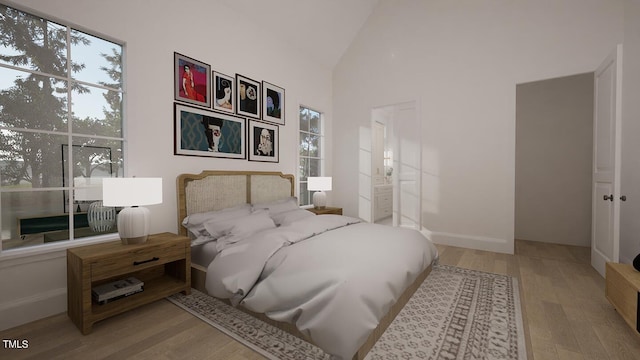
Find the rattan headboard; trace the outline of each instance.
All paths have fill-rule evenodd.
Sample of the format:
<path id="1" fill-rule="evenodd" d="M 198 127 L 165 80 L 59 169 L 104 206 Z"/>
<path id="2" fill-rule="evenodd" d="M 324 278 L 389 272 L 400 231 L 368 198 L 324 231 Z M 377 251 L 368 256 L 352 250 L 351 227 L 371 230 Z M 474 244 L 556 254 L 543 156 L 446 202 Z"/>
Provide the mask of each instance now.
<path id="1" fill-rule="evenodd" d="M 284 174 L 280 172 L 238 171 L 204 171 L 199 174 L 182 174 L 177 177 L 178 215 L 178 232 L 182 235 L 188 235 L 187 230 L 181 225 L 182 221 L 187 215 L 195 213 L 218 210 L 246 203 L 261 203 L 294 196 L 294 176 L 290 174 Z"/>

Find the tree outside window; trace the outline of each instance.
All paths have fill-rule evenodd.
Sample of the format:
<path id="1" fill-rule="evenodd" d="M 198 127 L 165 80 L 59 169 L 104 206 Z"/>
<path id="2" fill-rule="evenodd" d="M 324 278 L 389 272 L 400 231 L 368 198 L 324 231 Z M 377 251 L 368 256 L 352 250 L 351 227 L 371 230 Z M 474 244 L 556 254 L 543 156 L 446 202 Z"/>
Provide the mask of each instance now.
<path id="1" fill-rule="evenodd" d="M 73 200 L 73 179 L 79 177 L 89 178 L 121 175 L 124 163 L 122 125 L 123 80 L 122 75 L 122 45 L 71 27 L 0 4 L 0 220 L 2 227 L 2 249 L 42 244 L 47 239 L 46 234 L 30 232 L 20 226 L 22 219 L 40 218 L 51 221 L 67 220 L 67 238 L 81 237 L 72 225 L 77 207 Z M 42 225 L 43 233 L 53 228 Z"/>
<path id="2" fill-rule="evenodd" d="M 299 113 L 299 177 L 299 201 L 300 205 L 311 205 L 311 195 L 307 188 L 307 177 L 323 176 L 323 164 L 324 158 L 323 147 L 322 114 L 318 111 L 302 106 L 301 105 Z"/>

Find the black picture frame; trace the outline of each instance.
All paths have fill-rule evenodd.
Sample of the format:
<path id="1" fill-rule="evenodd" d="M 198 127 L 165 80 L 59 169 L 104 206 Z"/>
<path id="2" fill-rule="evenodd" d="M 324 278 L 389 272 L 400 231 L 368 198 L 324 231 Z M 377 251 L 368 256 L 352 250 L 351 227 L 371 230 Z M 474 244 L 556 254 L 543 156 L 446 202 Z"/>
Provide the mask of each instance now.
<path id="1" fill-rule="evenodd" d="M 236 104 L 235 95 L 236 83 L 235 78 L 214 70 L 212 73 L 212 94 L 213 110 L 235 114 L 236 110 Z"/>
<path id="2" fill-rule="evenodd" d="M 285 125 L 285 89 L 265 81 L 262 81 L 262 95 L 263 93 L 262 104 L 263 108 L 262 113 L 264 121 L 271 122 L 280 125 Z"/>
<path id="3" fill-rule="evenodd" d="M 246 159 L 246 119 L 228 114 L 190 106 L 174 102 L 174 154 L 179 155 L 239 159 Z"/>
<path id="4" fill-rule="evenodd" d="M 271 162 L 278 163 L 279 161 L 279 129 L 278 125 L 268 123 L 259 121 L 249 120 L 248 131 L 249 161 Z"/>
<path id="5" fill-rule="evenodd" d="M 260 119 L 261 111 L 261 83 L 257 81 L 242 75 L 236 73 L 236 114 L 243 116 Z"/>
<path id="6" fill-rule="evenodd" d="M 209 108 L 211 107 L 211 66 L 205 63 L 178 53 L 174 51 L 174 100 L 179 101 Z M 191 75 L 186 74 L 186 68 L 188 68 Z"/>
<path id="7" fill-rule="evenodd" d="M 62 175 L 63 187 L 71 186 L 74 177 L 79 176 L 90 178 L 100 177 L 98 178 L 111 177 L 113 173 L 112 148 L 101 146 L 94 146 L 72 145 L 73 152 L 74 166 L 72 174 L 67 174 L 66 171 L 68 167 L 69 151 L 69 144 L 61 144 L 62 162 Z M 86 212 L 88 206 L 92 201 L 74 201 L 75 212 Z M 63 190 L 63 213 L 69 213 L 68 202 L 68 190 Z"/>

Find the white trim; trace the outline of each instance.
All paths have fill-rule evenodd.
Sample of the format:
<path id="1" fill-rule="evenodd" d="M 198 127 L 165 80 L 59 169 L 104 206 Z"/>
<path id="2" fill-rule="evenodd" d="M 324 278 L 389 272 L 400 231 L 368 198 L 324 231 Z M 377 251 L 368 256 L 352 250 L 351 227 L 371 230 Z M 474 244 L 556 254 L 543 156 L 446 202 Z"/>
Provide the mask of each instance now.
<path id="1" fill-rule="evenodd" d="M 46 291 L 34 294 L 33 295 L 17 299 L 14 299 L 0 304 L 0 313 L 22 306 L 29 303 L 34 303 L 49 299 L 56 296 L 63 295 L 66 297 L 67 291 L 66 286 L 61 288 L 53 289 Z"/>
<path id="2" fill-rule="evenodd" d="M 437 244 L 480 250 L 501 253 L 514 254 L 513 246 L 509 251 L 510 242 L 505 239 L 494 238 L 461 234 L 450 233 L 431 231 L 423 227 L 421 231 L 422 234 L 433 242 Z"/>
<path id="3" fill-rule="evenodd" d="M 62 287 L 42 292 L 29 296 L 13 300 L 0 304 L 0 331 L 24 324 L 64 312 L 67 308 L 67 291 L 66 287 Z"/>
<path id="4" fill-rule="evenodd" d="M 6 268 L 17 265 L 42 261 L 62 256 L 66 256 L 66 249 L 96 243 L 116 240 L 120 238 L 117 233 L 113 233 L 103 235 L 95 236 L 85 239 L 76 239 L 72 241 L 67 240 L 48 244 L 36 245 L 36 246 L 3 250 L 0 253 L 0 269 Z"/>

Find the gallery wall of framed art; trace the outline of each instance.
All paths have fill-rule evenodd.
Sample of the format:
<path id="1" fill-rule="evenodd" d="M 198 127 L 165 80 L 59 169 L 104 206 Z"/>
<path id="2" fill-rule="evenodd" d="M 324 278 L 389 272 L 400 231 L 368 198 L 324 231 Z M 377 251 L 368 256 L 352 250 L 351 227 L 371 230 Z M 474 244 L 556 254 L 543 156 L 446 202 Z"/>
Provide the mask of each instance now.
<path id="1" fill-rule="evenodd" d="M 237 159 L 279 163 L 279 126 L 285 126 L 285 89 L 268 81 L 254 79 L 239 73 L 228 75 L 213 69 L 208 63 L 174 52 L 174 155 Z"/>

